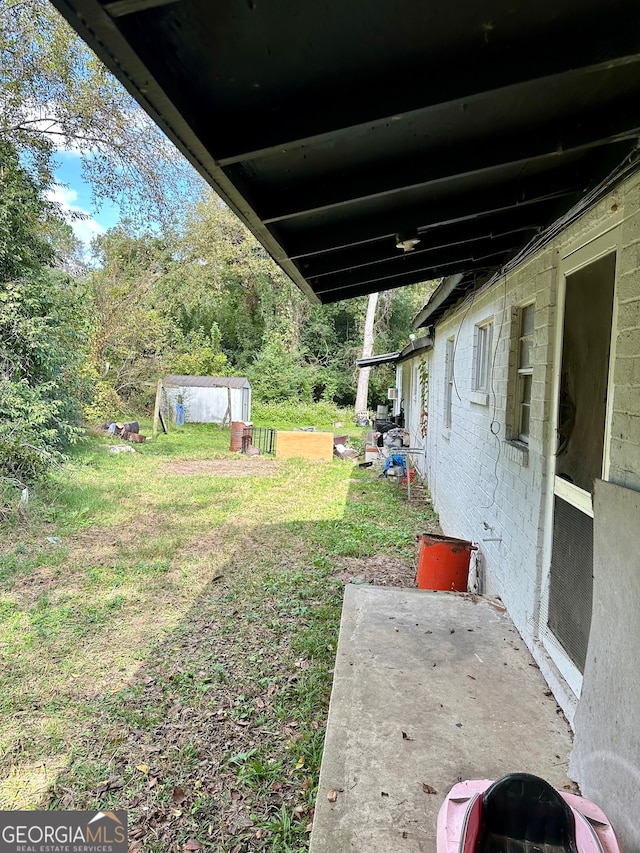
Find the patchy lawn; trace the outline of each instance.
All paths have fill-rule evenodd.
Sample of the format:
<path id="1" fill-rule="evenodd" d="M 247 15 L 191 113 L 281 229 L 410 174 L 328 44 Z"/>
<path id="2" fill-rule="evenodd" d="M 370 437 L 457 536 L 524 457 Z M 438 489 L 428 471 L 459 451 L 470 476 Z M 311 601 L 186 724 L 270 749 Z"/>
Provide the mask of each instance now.
<path id="1" fill-rule="evenodd" d="M 0 808 L 128 809 L 131 851 L 298 851 L 307 849 L 324 735 L 344 583 L 414 585 L 417 533 L 438 529 L 429 506 L 410 506 L 399 488 L 348 461 L 312 464 L 230 454 L 228 429 L 189 426 L 135 448 L 137 453 L 108 454 L 105 439 L 94 439 L 75 456 L 44 495 L 33 494 L 27 513 L 5 528 L 0 545 Z"/>

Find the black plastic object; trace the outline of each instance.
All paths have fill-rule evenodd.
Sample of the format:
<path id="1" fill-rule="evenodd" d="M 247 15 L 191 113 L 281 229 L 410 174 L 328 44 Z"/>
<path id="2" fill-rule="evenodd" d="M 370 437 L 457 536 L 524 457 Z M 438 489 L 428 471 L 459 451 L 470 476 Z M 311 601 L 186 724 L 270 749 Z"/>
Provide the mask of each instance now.
<path id="1" fill-rule="evenodd" d="M 474 853 L 567 853 L 577 853 L 574 816 L 569 806 L 556 789 L 543 779 L 528 773 L 511 773 L 495 781 L 483 794 L 482 821 Z"/>

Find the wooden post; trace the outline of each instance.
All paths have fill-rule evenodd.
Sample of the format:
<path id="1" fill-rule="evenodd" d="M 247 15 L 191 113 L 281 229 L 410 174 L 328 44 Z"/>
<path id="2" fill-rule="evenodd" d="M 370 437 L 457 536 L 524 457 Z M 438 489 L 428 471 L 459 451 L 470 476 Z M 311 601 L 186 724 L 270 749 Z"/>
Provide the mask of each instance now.
<path id="1" fill-rule="evenodd" d="M 160 414 L 161 398 L 163 384 L 162 377 L 158 381 L 155 402 L 152 435 L 153 439 L 157 438 L 159 418 Z"/>

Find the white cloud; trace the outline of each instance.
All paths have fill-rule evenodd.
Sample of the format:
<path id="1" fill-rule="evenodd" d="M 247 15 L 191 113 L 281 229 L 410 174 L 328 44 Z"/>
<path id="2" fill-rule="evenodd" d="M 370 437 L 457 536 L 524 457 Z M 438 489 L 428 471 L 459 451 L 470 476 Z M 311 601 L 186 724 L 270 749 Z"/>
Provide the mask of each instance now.
<path id="1" fill-rule="evenodd" d="M 105 233 L 106 229 L 86 211 L 76 203 L 78 199 L 78 192 L 68 187 L 57 185 L 54 189 L 47 191 L 47 198 L 59 205 L 62 213 L 76 236 L 88 250 L 91 241 L 96 235 Z M 77 213 L 82 214 L 82 219 L 72 215 Z"/>

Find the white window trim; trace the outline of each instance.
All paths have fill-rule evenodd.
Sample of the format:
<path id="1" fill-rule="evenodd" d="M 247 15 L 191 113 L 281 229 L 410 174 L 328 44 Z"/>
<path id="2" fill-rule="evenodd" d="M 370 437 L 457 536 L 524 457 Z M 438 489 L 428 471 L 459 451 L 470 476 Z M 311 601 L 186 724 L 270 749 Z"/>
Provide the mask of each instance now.
<path id="1" fill-rule="evenodd" d="M 451 427 L 452 421 L 453 379 L 454 375 L 454 357 L 455 339 L 452 337 L 447 339 L 445 351 L 445 386 L 444 391 L 445 395 L 444 400 L 444 426 L 448 431 Z"/>
<path id="2" fill-rule="evenodd" d="M 522 416 L 524 404 L 522 401 L 522 388 L 525 377 L 529 376 L 533 377 L 533 364 L 524 368 L 520 366 L 521 342 L 526 338 L 531 338 L 533 344 L 535 330 L 535 326 L 530 335 L 522 335 L 522 319 L 524 310 L 529 307 L 534 306 L 534 322 L 535 320 L 535 302 L 531 301 L 517 306 L 517 318 L 518 326 L 516 340 L 516 377 L 517 375 L 515 403 L 516 409 L 515 415 L 516 438 L 525 445 L 529 446 L 531 423 L 531 397 L 528 402 L 529 412 L 529 433 L 522 433 Z"/>
<path id="3" fill-rule="evenodd" d="M 494 321 L 492 317 L 475 325 L 474 332 L 474 358 L 472 391 L 488 395 L 491 385 L 492 354 L 493 340 L 493 329 Z M 472 402 L 481 402 L 479 397 Z"/>

